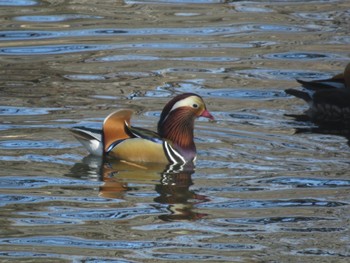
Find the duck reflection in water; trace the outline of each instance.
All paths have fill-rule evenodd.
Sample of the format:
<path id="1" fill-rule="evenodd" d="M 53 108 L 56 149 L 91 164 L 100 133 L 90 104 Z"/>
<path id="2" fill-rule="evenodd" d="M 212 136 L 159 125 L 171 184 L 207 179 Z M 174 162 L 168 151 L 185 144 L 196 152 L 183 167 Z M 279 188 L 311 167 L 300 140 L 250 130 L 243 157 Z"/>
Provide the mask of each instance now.
<path id="1" fill-rule="evenodd" d="M 327 121 L 316 121 L 311 118 L 306 114 L 302 113 L 303 114 L 286 114 L 286 116 L 293 118 L 297 122 L 294 126 L 300 126 L 295 128 L 295 134 L 309 133 L 313 133 L 327 135 L 333 135 L 345 137 L 347 139 L 347 143 L 350 147 L 350 123 L 342 121 L 335 121 L 331 122 Z"/>
<path id="2" fill-rule="evenodd" d="M 104 182 L 99 189 L 99 195 L 104 198 L 121 199 L 125 199 L 127 192 L 138 191 L 137 185 L 154 185 L 154 188 L 158 195 L 153 200 L 158 203 L 166 206 L 168 213 L 159 215 L 159 218 L 165 221 L 178 220 L 197 220 L 207 215 L 194 211 L 195 205 L 204 202 L 209 201 L 206 196 L 195 193 L 196 192 L 189 189 L 193 185 L 192 176 L 195 167 L 192 162 L 181 165 L 147 164 L 140 164 L 93 156 L 89 155 L 80 162 L 75 164 L 71 169 L 69 176 L 93 180 L 100 180 Z"/>

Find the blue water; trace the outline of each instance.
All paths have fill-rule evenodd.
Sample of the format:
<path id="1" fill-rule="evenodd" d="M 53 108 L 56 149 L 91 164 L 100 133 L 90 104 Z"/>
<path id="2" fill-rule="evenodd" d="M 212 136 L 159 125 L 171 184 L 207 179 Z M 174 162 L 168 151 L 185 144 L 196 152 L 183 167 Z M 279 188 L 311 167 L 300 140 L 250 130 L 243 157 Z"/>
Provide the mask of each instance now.
<path id="1" fill-rule="evenodd" d="M 328 78 L 342 71 L 349 60 L 348 22 L 350 6 L 349 1 L 194 1 L 65 1 L 0 1 L 0 208 L 0 262 L 31 262 L 252 262 L 349 262 L 349 240 L 349 131 L 340 127 L 322 128 L 304 118 L 294 118 L 289 115 L 301 116 L 308 107 L 305 103 L 286 94 L 285 89 L 299 87 L 295 79 L 317 79 Z M 197 120 L 195 130 L 198 159 L 194 167 L 170 169 L 162 165 L 137 165 L 90 156 L 68 130 L 75 125 L 100 129 L 104 118 L 115 109 L 130 108 L 135 112 L 131 124 L 154 130 L 162 108 L 175 95 L 184 92 L 194 92 L 202 96 L 217 121 Z"/>

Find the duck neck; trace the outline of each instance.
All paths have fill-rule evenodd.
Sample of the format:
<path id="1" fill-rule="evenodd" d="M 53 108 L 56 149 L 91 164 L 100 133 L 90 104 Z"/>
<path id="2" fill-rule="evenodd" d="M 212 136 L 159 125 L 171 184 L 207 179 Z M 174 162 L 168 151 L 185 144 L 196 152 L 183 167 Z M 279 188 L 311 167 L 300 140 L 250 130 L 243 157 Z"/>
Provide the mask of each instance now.
<path id="1" fill-rule="evenodd" d="M 194 138 L 193 134 L 195 117 L 194 115 L 189 115 L 188 111 L 181 109 L 177 109 L 168 114 L 165 118 L 160 120 L 158 124 L 158 132 L 161 137 L 171 142 L 174 148 L 178 151 L 186 158 L 193 159 L 196 153 L 196 148 L 194 142 Z"/>

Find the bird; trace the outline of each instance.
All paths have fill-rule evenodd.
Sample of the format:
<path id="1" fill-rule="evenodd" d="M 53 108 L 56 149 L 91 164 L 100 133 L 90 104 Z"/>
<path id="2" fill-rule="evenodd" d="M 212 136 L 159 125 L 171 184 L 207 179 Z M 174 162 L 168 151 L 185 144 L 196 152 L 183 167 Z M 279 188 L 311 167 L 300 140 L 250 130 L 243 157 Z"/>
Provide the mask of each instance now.
<path id="1" fill-rule="evenodd" d="M 305 90 L 289 89 L 284 90 L 286 93 L 302 99 L 308 103 L 309 108 L 305 113 L 312 121 L 332 123 L 337 122 L 350 122 L 350 62 L 345 68 L 344 72 L 336 75 L 331 78 L 311 81 L 297 80 Z"/>
<path id="2" fill-rule="evenodd" d="M 101 130 L 82 127 L 74 127 L 70 129 L 76 139 L 81 142 L 92 155 L 102 156 L 134 163 L 152 163 L 175 164 L 185 164 L 189 162 L 194 162 L 196 158 L 196 147 L 194 141 L 194 123 L 196 118 L 203 117 L 213 120 L 215 119 L 208 110 L 202 97 L 194 93 L 183 93 L 172 98 L 164 107 L 161 113 L 157 128 L 157 132 L 138 127 L 131 126 L 130 121 L 133 111 L 129 109 L 120 109 L 113 112 L 105 118 Z"/>

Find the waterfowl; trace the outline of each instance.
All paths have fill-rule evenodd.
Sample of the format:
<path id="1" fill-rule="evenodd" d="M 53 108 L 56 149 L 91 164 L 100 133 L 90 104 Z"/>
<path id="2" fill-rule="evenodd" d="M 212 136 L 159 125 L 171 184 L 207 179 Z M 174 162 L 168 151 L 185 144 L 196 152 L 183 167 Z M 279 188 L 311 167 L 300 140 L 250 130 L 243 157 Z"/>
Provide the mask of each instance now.
<path id="1" fill-rule="evenodd" d="M 303 86 L 304 90 L 289 89 L 285 90 L 286 93 L 305 100 L 309 105 L 309 109 L 305 112 L 309 118 L 317 122 L 348 122 L 350 119 L 350 62 L 346 67 L 343 73 L 338 74 L 331 78 L 319 80 L 310 81 L 296 80 Z"/>
<path id="2" fill-rule="evenodd" d="M 70 130 L 73 134 L 88 150 L 91 154 L 105 156 L 135 163 L 147 163 L 184 164 L 195 160 L 196 156 L 196 149 L 193 132 L 195 119 L 199 117 L 204 117 L 213 120 L 214 118 L 207 109 L 202 97 L 193 93 L 185 93 L 175 97 L 168 102 L 163 109 L 158 124 L 158 131 L 154 132 L 146 129 L 131 126 L 130 121 L 132 114 L 132 110 L 126 109 L 117 110 L 106 117 L 103 123 L 102 130 L 91 129 L 83 127 L 75 127 Z"/>

